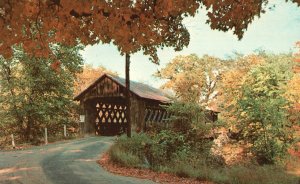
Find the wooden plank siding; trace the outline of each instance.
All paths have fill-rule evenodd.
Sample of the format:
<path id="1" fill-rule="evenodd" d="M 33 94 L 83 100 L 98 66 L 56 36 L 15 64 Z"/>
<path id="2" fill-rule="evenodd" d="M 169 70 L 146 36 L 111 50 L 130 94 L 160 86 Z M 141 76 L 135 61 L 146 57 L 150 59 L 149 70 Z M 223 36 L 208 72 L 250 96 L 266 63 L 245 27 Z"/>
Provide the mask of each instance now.
<path id="1" fill-rule="evenodd" d="M 119 78 L 115 79 L 114 77 L 105 74 L 77 96 L 74 100 L 80 100 L 81 107 L 81 111 L 85 116 L 84 132 L 88 134 L 104 135 L 105 134 L 113 135 L 125 132 L 128 120 L 127 120 L 125 115 L 127 106 L 126 104 L 125 91 L 125 87 L 122 83 L 123 79 Z M 152 122 L 162 123 L 165 117 L 167 117 L 166 112 L 160 105 L 167 103 L 164 101 L 160 101 L 157 99 L 165 99 L 167 98 L 160 95 L 163 93 L 155 93 L 155 89 L 149 86 L 149 92 L 145 91 L 147 88 L 145 84 L 141 84 L 143 89 L 147 95 L 143 95 L 141 90 L 137 93 L 131 90 L 131 115 L 130 119 L 132 128 L 133 131 L 140 132 L 146 130 L 149 122 L 154 123 Z M 134 82 L 135 89 L 138 89 L 138 83 Z M 153 99 L 144 98 L 149 96 Z"/>

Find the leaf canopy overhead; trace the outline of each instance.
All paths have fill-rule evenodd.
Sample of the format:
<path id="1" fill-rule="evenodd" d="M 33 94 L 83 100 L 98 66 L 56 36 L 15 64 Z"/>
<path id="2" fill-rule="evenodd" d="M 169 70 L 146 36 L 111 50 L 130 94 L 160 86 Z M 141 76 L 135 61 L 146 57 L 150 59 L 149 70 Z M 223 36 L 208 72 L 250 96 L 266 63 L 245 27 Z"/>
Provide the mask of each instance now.
<path id="1" fill-rule="evenodd" d="M 46 56 L 51 55 L 49 47 L 49 43 L 61 43 L 73 46 L 77 44 L 79 39 L 84 45 L 102 43 L 112 43 L 117 46 L 121 54 L 130 54 L 142 50 L 145 55 L 149 55 L 151 60 L 156 63 L 159 61 L 156 53 L 158 48 L 168 47 L 172 47 L 176 50 L 180 50 L 189 44 L 190 35 L 188 31 L 183 24 L 184 17 L 189 16 L 194 16 L 199 8 L 204 8 L 207 10 L 208 22 L 212 29 L 217 29 L 223 31 L 233 30 L 233 33 L 242 38 L 244 32 L 253 20 L 267 9 L 268 0 L 253 0 L 247 1 L 237 0 L 224 0 L 222 1 L 214 0 L 109 0 L 4 0 L 0 2 L 0 25 L 1 29 L 0 40 L 0 54 L 7 58 L 12 56 L 12 51 L 11 46 L 22 43 L 26 52 L 31 53 L 37 56 Z M 300 6 L 300 0 L 288 0 L 296 3 Z"/>

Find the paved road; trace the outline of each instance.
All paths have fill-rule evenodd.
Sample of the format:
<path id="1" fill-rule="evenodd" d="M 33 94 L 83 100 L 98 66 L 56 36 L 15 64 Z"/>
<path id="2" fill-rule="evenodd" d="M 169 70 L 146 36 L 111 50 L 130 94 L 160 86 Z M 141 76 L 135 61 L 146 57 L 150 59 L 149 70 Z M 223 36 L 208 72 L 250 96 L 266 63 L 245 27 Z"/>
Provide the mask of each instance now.
<path id="1" fill-rule="evenodd" d="M 96 160 L 100 158 L 100 154 L 107 150 L 113 141 L 113 137 L 91 137 L 83 139 L 56 144 L 52 144 L 45 146 L 37 147 L 27 150 L 22 151 L 0 152 L 0 183 L 7 184 L 123 184 L 152 183 L 151 181 L 114 175 L 107 172 L 96 163 Z"/>

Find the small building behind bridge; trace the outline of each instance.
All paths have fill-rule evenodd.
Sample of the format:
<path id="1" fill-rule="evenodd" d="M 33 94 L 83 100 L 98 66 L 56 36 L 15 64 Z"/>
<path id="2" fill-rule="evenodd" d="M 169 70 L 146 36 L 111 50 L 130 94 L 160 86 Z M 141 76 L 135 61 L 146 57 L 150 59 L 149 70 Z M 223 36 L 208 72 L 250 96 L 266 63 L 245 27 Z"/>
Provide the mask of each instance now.
<path id="1" fill-rule="evenodd" d="M 127 104 L 126 96 L 125 79 L 120 77 L 108 74 L 103 74 L 94 82 L 73 99 L 80 102 L 81 110 L 81 114 L 85 116 L 85 120 L 83 128 L 83 133 L 87 134 L 106 135 L 116 135 L 126 131 L 128 122 L 126 114 Z M 162 106 L 171 103 L 171 99 L 162 91 L 142 83 L 130 81 L 131 117 L 130 117 L 132 129 L 138 132 L 147 130 L 147 127 L 152 123 L 163 123 L 170 116 Z"/>

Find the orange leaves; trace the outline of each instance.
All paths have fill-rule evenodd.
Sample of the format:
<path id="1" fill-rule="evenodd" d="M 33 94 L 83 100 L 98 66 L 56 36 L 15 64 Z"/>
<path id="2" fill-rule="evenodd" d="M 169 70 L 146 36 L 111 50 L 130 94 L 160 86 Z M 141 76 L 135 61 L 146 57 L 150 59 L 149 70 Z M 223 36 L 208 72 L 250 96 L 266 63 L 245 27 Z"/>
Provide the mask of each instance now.
<path id="1" fill-rule="evenodd" d="M 297 63 L 296 64 L 293 69 L 295 73 L 300 73 L 300 42 L 299 40 L 296 44 L 296 46 L 299 50 L 298 53 L 295 54 L 295 60 L 293 60 Z"/>
<path id="2" fill-rule="evenodd" d="M 294 72 L 296 73 L 300 73 L 300 66 L 295 66 L 293 69 Z"/>
<path id="3" fill-rule="evenodd" d="M 217 29 L 223 31 L 233 30 L 234 34 L 238 36 L 239 39 L 241 39 L 248 26 L 254 19 L 257 15 L 259 17 L 262 12 L 264 12 L 264 3 L 267 3 L 267 0 L 255 1 L 245 1 L 225 0 L 221 1 L 215 0 L 204 0 L 203 3 L 208 10 L 208 14 L 207 14 L 209 18 L 207 22 L 210 24 L 212 29 Z"/>
<path id="4" fill-rule="evenodd" d="M 56 72 L 59 73 L 61 68 L 61 62 L 60 61 L 56 61 L 52 63 L 50 67 Z"/>
<path id="5" fill-rule="evenodd" d="M 101 67 L 96 67 L 96 68 L 90 65 L 85 65 L 83 68 L 83 69 L 82 73 L 77 74 L 77 78 L 74 85 L 75 91 L 74 90 L 75 95 L 79 94 L 82 90 L 86 89 L 89 85 L 97 79 L 103 74 L 105 73 L 113 75 L 117 75 L 117 73 L 111 71 L 106 69 L 106 68 L 99 66 Z"/>
<path id="6" fill-rule="evenodd" d="M 300 103 L 296 103 L 294 109 L 298 110 L 300 113 Z"/>
<path id="7" fill-rule="evenodd" d="M 297 122 L 295 121 L 300 120 L 300 115 L 299 117 L 300 111 L 300 67 L 299 58 L 299 54 L 296 54 L 296 58 L 297 56 L 298 58 L 295 59 L 296 63 L 296 64 L 293 68 L 294 73 L 293 77 L 289 80 L 286 87 L 286 91 L 285 96 L 289 101 L 291 103 L 291 107 L 290 112 L 291 116 L 290 118 L 291 120 Z M 299 46 L 299 41 L 297 44 L 298 48 Z"/>
<path id="8" fill-rule="evenodd" d="M 201 1 L 195 0 L 139 0 L 135 1 L 129 0 L 112 0 L 108 1 L 104 0 L 99 1 L 67 0 L 32 0 L 28 1 L 12 0 L 7 1 L 0 1 L 0 26 L 1 30 L 0 39 L 0 43 L 5 44 L 0 49 L 0 54 L 9 55 L 6 48 L 10 47 L 16 43 L 23 43 L 28 40 L 31 39 L 34 44 L 26 44 L 26 51 L 34 51 L 30 47 L 35 47 L 37 41 L 44 43 L 42 49 L 49 50 L 47 43 L 63 42 L 61 44 L 75 44 L 78 39 L 82 41 L 85 45 L 99 43 L 108 43 L 113 42 L 118 48 L 122 54 L 127 53 L 134 53 L 141 50 L 147 55 L 149 55 L 153 62 L 158 62 L 157 52 L 157 48 L 166 47 L 172 47 L 176 50 L 180 50 L 189 44 L 189 35 L 187 30 L 182 23 L 184 16 L 194 16 L 201 5 L 208 9 L 209 22 L 213 28 L 228 32 L 231 28 L 240 39 L 248 26 L 253 20 L 255 16 L 259 16 L 264 10 L 264 5 L 269 1 L 265 0 L 256 1 L 212 0 L 205 0 Z M 22 34 L 21 30 L 27 30 L 26 35 Z M 36 30 L 30 32 L 33 24 Z M 50 32 L 54 34 L 49 38 Z"/>
<path id="9" fill-rule="evenodd" d="M 158 0 L 157 3 L 159 5 L 157 9 L 156 8 L 157 14 L 158 14 L 163 17 L 164 17 L 168 16 L 169 12 L 171 12 L 173 10 L 174 6 L 173 1 L 169 0 L 169 1 L 162 0 Z"/>
<path id="10" fill-rule="evenodd" d="M 288 81 L 287 87 L 286 91 L 287 89 L 287 95 L 286 95 L 289 100 L 295 103 L 300 103 L 300 75 L 298 74 L 294 74 L 293 78 L 292 79 Z"/>
<path id="11" fill-rule="evenodd" d="M 11 48 L 7 46 L 1 45 L 0 44 L 0 49 L 2 52 L 1 53 L 4 58 L 8 58 L 12 57 L 13 53 Z"/>
<path id="12" fill-rule="evenodd" d="M 24 4 L 24 16 L 30 17 L 36 15 L 38 15 L 36 14 L 40 11 L 39 8 L 38 0 L 33 0 L 31 1 L 26 1 Z"/>
<path id="13" fill-rule="evenodd" d="M 24 43 L 25 50 L 34 54 L 38 52 L 43 53 L 48 53 L 49 49 L 46 43 L 60 42 L 64 44 L 74 44 L 78 38 L 85 44 L 108 43 L 112 41 L 119 49 L 122 54 L 127 53 L 133 53 L 142 50 L 151 57 L 154 62 L 158 62 L 156 51 L 158 47 L 168 46 L 181 49 L 183 45 L 187 45 L 189 40 L 187 31 L 182 24 L 182 19 L 175 19 L 184 14 L 194 14 L 199 6 L 198 2 L 194 0 L 190 0 L 186 1 L 182 0 L 174 1 L 141 1 L 123 0 L 101 1 L 63 0 L 57 1 L 49 0 L 45 1 L 37 0 L 26 1 L 10 0 L 9 3 L 4 2 L 0 4 L 0 8 L 5 8 L 5 20 L 1 21 L 7 25 L 10 29 L 1 30 L 0 41 L 5 44 L 0 49 L 0 54 L 7 56 L 5 49 L 14 45 L 8 40 L 15 40 L 15 43 Z M 47 51 L 45 52 L 36 49 L 37 45 L 43 45 L 39 48 Z M 20 32 L 24 27 L 26 31 L 26 36 Z M 35 32 L 32 32 L 31 25 L 35 26 Z M 49 32 L 54 34 L 49 38 Z M 169 31 L 173 29 L 178 31 Z M 43 42 L 42 44 L 37 42 Z"/>
<path id="14" fill-rule="evenodd" d="M 242 85 L 245 83 L 247 75 L 252 68 L 265 62 L 263 58 L 259 56 L 255 55 L 247 55 L 249 56 L 239 57 L 235 59 L 235 60 L 222 75 L 221 84 L 218 90 L 220 91 L 218 98 L 219 103 L 222 104 L 223 108 L 225 109 L 223 113 L 222 111 L 224 117 L 231 119 L 237 118 L 233 116 L 233 114 L 234 108 L 237 104 L 242 95 L 241 90 Z"/>

